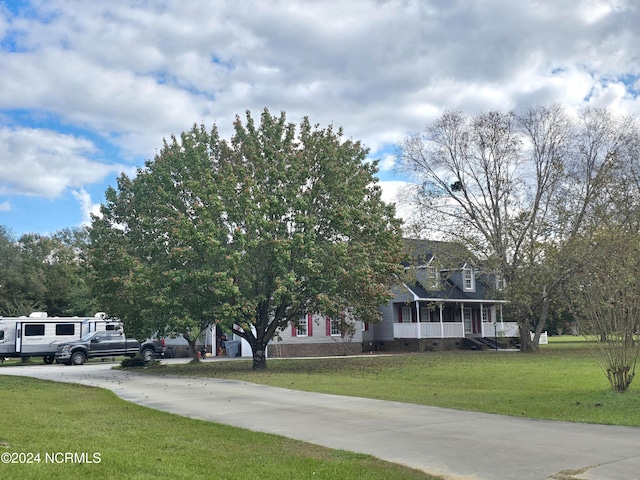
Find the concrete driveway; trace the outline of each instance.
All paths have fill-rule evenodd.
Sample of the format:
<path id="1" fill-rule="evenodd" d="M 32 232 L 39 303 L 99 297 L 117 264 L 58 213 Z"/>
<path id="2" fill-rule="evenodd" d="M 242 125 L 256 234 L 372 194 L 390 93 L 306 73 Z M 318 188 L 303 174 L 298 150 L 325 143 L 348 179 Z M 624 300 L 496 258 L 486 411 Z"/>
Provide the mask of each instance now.
<path id="1" fill-rule="evenodd" d="M 50 365 L 1 368 L 0 374 L 29 376 L 49 380 L 76 383 L 110 389 L 123 399 L 145 406 L 189 417 L 228 424 L 257 431 L 277 434 L 329 447 L 370 454 L 385 460 L 403 464 L 451 479 L 561 479 L 624 480 L 640 479 L 640 428 L 615 427 L 535 420 L 368 399 L 302 392 L 229 380 L 149 376 L 112 370 L 113 363 L 93 363 L 77 366 Z M 560 472 L 581 471 L 561 478 Z"/>

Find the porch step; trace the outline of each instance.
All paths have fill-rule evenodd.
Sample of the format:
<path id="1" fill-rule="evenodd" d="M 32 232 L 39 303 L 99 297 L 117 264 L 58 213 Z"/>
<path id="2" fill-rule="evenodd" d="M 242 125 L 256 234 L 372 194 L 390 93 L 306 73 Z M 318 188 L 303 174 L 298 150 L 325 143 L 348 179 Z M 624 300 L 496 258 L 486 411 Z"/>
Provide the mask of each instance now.
<path id="1" fill-rule="evenodd" d="M 491 349 L 495 350 L 506 349 L 507 347 L 499 342 L 497 342 L 493 339 L 485 337 L 479 337 L 475 338 L 465 338 L 465 342 L 470 349 L 484 350 L 485 349 Z"/>

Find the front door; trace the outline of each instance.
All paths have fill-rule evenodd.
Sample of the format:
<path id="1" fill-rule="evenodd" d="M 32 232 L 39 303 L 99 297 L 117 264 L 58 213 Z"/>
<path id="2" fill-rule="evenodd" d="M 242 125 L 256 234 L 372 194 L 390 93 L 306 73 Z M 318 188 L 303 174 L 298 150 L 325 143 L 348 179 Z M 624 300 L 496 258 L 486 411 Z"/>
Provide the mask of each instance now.
<path id="1" fill-rule="evenodd" d="M 465 333 L 472 333 L 472 312 L 471 308 L 466 308 L 466 306 L 463 310 L 464 322 L 464 327 Z"/>
<path id="2" fill-rule="evenodd" d="M 15 351 L 16 353 L 20 353 L 22 348 L 22 332 L 23 324 L 21 323 L 16 323 L 15 334 Z"/>
<path id="3" fill-rule="evenodd" d="M 476 334 L 481 334 L 482 332 L 481 317 L 480 310 L 477 309 L 473 311 L 473 333 Z"/>

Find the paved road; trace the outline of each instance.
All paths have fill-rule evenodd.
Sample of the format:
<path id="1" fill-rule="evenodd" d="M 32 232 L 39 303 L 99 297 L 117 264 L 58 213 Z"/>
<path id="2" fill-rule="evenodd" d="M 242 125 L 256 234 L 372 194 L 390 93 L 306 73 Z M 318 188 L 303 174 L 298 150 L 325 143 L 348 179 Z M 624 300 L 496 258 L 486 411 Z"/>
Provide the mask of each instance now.
<path id="1" fill-rule="evenodd" d="M 110 389 L 123 399 L 153 408 L 186 416 L 289 437 L 330 447 L 370 454 L 389 461 L 403 464 L 451 479 L 526 479 L 545 480 L 567 470 L 585 470 L 571 478 L 598 480 L 625 480 L 640 479 L 640 428 L 614 427 L 534 420 L 376 400 L 295 391 L 229 380 L 161 377 L 111 370 L 112 363 L 77 366 L 50 365 L 2 368 L 0 374 L 21 375 L 51 380 L 83 384 Z"/>

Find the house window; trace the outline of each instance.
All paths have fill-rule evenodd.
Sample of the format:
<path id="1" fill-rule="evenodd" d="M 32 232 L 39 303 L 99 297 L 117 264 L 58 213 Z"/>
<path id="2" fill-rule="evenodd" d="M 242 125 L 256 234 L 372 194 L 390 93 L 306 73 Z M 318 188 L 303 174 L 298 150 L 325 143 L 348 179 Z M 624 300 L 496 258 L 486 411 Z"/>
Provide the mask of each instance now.
<path id="1" fill-rule="evenodd" d="M 432 309 L 429 307 L 425 306 L 421 306 L 420 309 L 420 321 L 423 322 L 430 322 L 431 320 Z"/>
<path id="2" fill-rule="evenodd" d="M 491 322 L 491 318 L 490 311 L 488 308 L 482 308 L 482 321 L 483 323 L 487 323 Z"/>
<path id="3" fill-rule="evenodd" d="M 341 319 L 337 318 L 331 318 L 330 321 L 330 335 L 333 336 L 341 336 L 342 334 L 342 324 Z"/>
<path id="4" fill-rule="evenodd" d="M 299 337 L 297 336 L 306 337 L 312 337 L 313 318 L 313 314 L 309 314 L 304 317 L 299 319 L 295 324 L 292 324 L 292 331 L 291 333 L 292 337 Z"/>
<path id="5" fill-rule="evenodd" d="M 56 335 L 65 336 L 70 336 L 74 335 L 75 331 L 75 325 L 71 323 L 67 324 L 56 324 Z"/>
<path id="6" fill-rule="evenodd" d="M 411 318 L 413 317 L 412 312 L 412 307 L 410 306 L 402 306 L 400 312 L 400 322 L 409 323 L 411 323 L 413 319 Z"/>
<path id="7" fill-rule="evenodd" d="M 24 326 L 24 335 L 27 336 L 43 336 L 45 331 L 45 325 L 43 324 L 29 324 Z"/>
<path id="8" fill-rule="evenodd" d="M 475 291 L 475 280 L 473 270 L 471 267 L 467 267 L 465 266 L 463 270 L 463 281 L 464 291 Z"/>
<path id="9" fill-rule="evenodd" d="M 495 287 L 497 291 L 503 291 L 505 287 L 504 275 L 500 274 L 496 274 L 495 277 Z"/>
<path id="10" fill-rule="evenodd" d="M 428 284 L 428 288 L 435 290 L 440 289 L 440 282 L 439 273 L 438 269 L 434 266 L 428 266 L 427 269 Z"/>
<path id="11" fill-rule="evenodd" d="M 300 319 L 297 324 L 296 331 L 296 336 L 303 337 L 309 336 L 308 335 L 308 321 L 307 317 Z"/>

